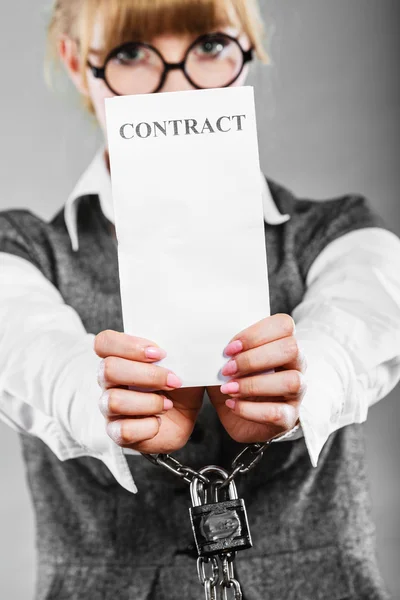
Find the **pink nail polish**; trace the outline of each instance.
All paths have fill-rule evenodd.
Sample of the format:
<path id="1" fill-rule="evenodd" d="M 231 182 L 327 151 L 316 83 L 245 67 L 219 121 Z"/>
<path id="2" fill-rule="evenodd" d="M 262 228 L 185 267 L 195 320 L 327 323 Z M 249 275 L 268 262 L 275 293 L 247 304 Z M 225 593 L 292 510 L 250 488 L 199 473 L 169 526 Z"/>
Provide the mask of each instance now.
<path id="1" fill-rule="evenodd" d="M 225 364 L 221 371 L 223 375 L 232 375 L 237 372 L 237 364 L 235 360 L 230 360 L 229 362 Z"/>
<path id="2" fill-rule="evenodd" d="M 99 399 L 99 406 L 100 410 L 103 415 L 103 416 L 107 416 L 109 407 L 109 391 L 107 390 L 102 393 Z"/>
<path id="3" fill-rule="evenodd" d="M 163 406 L 164 410 L 168 410 L 172 408 L 173 406 L 173 402 L 169 399 L 164 397 L 164 402 Z"/>
<path id="4" fill-rule="evenodd" d="M 236 402 L 234 400 L 230 399 L 225 401 L 226 406 L 231 409 L 234 409 L 235 407 Z"/>
<path id="5" fill-rule="evenodd" d="M 239 383 L 237 382 L 231 382 L 223 384 L 220 388 L 221 392 L 225 394 L 235 393 L 239 391 Z"/>
<path id="6" fill-rule="evenodd" d="M 97 376 L 97 382 L 100 388 L 104 390 L 105 386 L 104 375 L 105 366 L 105 362 L 103 358 L 98 365 Z"/>
<path id="7" fill-rule="evenodd" d="M 243 345 L 241 341 L 239 340 L 235 340 L 227 345 L 225 349 L 224 348 L 224 353 L 229 356 L 237 353 L 243 350 Z"/>
<path id="8" fill-rule="evenodd" d="M 167 385 L 170 387 L 177 388 L 181 386 L 182 385 L 182 381 L 176 375 L 172 373 L 169 373 L 167 377 Z"/>
<path id="9" fill-rule="evenodd" d="M 111 437 L 115 443 L 120 444 L 122 443 L 121 427 L 121 423 L 118 421 L 112 421 L 107 423 L 106 430 L 108 434 Z"/>
<path id="10" fill-rule="evenodd" d="M 144 352 L 146 357 L 148 358 L 155 359 L 160 359 L 165 357 L 166 356 L 166 352 L 160 348 L 150 346 L 145 348 Z"/>

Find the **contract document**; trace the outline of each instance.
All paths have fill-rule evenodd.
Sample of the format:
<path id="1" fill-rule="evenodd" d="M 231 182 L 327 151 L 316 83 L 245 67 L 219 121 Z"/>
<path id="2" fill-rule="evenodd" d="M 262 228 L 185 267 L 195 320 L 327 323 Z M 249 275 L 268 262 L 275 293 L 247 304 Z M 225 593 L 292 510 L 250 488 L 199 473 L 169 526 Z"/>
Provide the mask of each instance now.
<path id="1" fill-rule="evenodd" d="M 183 382 L 183 387 L 220 385 L 232 378 L 221 375 L 220 370 L 228 359 L 222 352 L 231 338 L 245 328 L 270 315 L 270 307 L 262 193 L 253 86 L 234 87 L 113 97 L 105 100 L 108 145 L 118 253 L 119 274 L 124 330 L 128 334 L 149 339 L 167 351 L 167 356 L 156 363 L 173 371 Z"/>

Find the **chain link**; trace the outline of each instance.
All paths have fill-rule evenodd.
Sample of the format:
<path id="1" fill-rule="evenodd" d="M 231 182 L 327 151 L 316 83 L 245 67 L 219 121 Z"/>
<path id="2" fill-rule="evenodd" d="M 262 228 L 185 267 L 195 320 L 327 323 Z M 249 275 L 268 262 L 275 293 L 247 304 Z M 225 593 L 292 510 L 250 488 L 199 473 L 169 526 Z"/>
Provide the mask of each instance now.
<path id="1" fill-rule="evenodd" d="M 219 569 L 218 562 L 216 557 L 199 557 L 197 560 L 197 570 L 200 583 L 204 586 L 205 596 L 205 600 L 217 600 L 216 591 L 219 578 Z M 206 565 L 211 565 L 211 570 L 207 576 L 206 569 Z"/>
<path id="2" fill-rule="evenodd" d="M 227 590 L 231 588 L 234 594 L 232 600 L 242 600 L 242 593 L 241 588 L 239 583 L 236 579 L 232 579 L 229 584 L 229 585 L 222 584 L 222 600 L 230 600 L 228 599 Z"/>

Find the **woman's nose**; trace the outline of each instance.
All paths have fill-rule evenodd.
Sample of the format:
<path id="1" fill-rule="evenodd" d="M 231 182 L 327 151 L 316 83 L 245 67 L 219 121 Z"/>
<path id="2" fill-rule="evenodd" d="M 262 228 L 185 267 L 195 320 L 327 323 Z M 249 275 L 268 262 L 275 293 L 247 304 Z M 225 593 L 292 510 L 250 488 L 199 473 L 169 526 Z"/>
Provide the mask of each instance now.
<path id="1" fill-rule="evenodd" d="M 190 83 L 185 76 L 181 69 L 171 69 L 167 74 L 162 88 L 158 91 L 162 92 L 183 91 L 196 89 Z"/>

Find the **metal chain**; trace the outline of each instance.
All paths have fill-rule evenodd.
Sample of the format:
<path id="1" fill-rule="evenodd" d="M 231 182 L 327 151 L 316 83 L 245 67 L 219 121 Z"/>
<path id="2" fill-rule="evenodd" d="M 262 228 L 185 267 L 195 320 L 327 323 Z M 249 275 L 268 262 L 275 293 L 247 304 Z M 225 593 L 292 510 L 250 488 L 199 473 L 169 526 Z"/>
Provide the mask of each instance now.
<path id="1" fill-rule="evenodd" d="M 227 487 L 232 480 L 239 474 L 245 474 L 255 467 L 257 463 L 261 460 L 265 451 L 271 443 L 285 439 L 289 434 L 293 433 L 299 429 L 300 424 L 296 424 L 294 428 L 277 434 L 265 442 L 253 443 L 246 446 L 236 455 L 231 464 L 231 471 L 226 479 L 220 484 L 220 488 Z M 168 454 L 141 454 L 148 460 L 154 464 L 163 467 L 179 477 L 189 485 L 194 479 L 198 479 L 206 485 L 210 485 L 211 481 L 207 477 L 196 470 L 183 464 L 175 458 Z"/>
<path id="2" fill-rule="evenodd" d="M 241 587 L 239 581 L 235 578 L 234 569 L 234 560 L 237 553 L 231 552 L 233 553 L 227 553 L 219 556 L 222 564 L 222 580 L 220 583 L 222 595 L 222 600 L 228 600 L 228 590 L 230 590 L 234 593 L 233 600 L 242 600 L 242 594 Z"/>
<path id="3" fill-rule="evenodd" d="M 197 570 L 200 583 L 204 586 L 205 600 L 231 600 L 242 600 L 242 591 L 239 581 L 235 578 L 234 569 L 234 560 L 237 552 L 230 552 L 216 556 L 208 557 L 199 557 L 197 560 Z"/>
<path id="4" fill-rule="evenodd" d="M 261 459 L 265 451 L 271 443 L 284 439 L 299 428 L 301 424 L 296 424 L 294 428 L 274 436 L 265 442 L 249 444 L 240 451 L 232 461 L 230 473 L 225 470 L 226 478 L 212 481 L 203 473 L 183 464 L 175 458 L 168 454 L 142 454 L 147 460 L 156 465 L 163 467 L 189 484 L 199 485 L 205 499 L 210 491 L 214 499 L 218 501 L 218 490 L 230 485 L 237 475 L 248 473 Z M 228 552 L 218 555 L 209 557 L 199 556 L 197 560 L 197 570 L 200 583 L 204 588 L 205 600 L 243 600 L 242 591 L 239 581 L 235 578 L 234 567 L 235 552 Z M 219 467 L 212 465 L 201 469 L 201 471 L 222 471 Z"/>
<path id="5" fill-rule="evenodd" d="M 169 454 L 142 454 L 145 458 L 154 464 L 165 468 L 182 479 L 190 485 L 193 479 L 199 479 L 206 484 L 210 484 L 210 480 L 205 476 L 188 466 L 185 466 Z"/>

